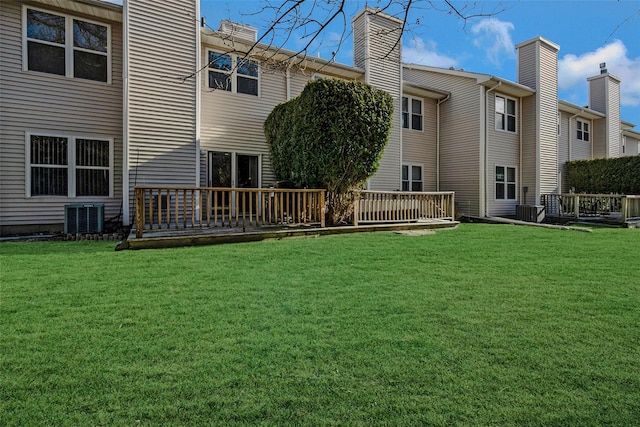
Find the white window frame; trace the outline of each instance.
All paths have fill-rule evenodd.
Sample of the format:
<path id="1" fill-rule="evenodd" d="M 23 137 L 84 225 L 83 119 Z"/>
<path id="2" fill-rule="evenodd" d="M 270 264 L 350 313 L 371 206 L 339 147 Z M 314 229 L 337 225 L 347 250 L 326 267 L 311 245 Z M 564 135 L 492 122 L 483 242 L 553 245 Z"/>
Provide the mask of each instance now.
<path id="1" fill-rule="evenodd" d="M 112 29 L 110 24 L 104 22 L 96 21 L 54 11 L 47 10 L 42 8 L 23 5 L 22 14 L 22 53 L 23 71 L 38 74 L 51 76 L 71 78 L 85 82 L 89 82 L 99 84 L 112 84 Z M 48 45 L 62 47 L 62 45 L 37 39 L 31 39 L 27 37 L 27 10 L 29 9 L 50 14 L 60 16 L 65 18 L 65 76 L 28 69 L 28 42 L 30 41 Z M 107 52 L 101 52 L 74 46 L 73 29 L 73 20 L 81 21 L 102 26 L 107 28 Z M 107 56 L 107 82 L 81 78 L 74 76 L 74 50 Z"/>
<path id="2" fill-rule="evenodd" d="M 518 180 L 518 173 L 517 168 L 513 166 L 495 165 L 494 172 L 494 185 L 495 183 L 494 192 L 494 199 L 497 201 L 514 201 L 518 199 L 518 188 L 517 184 Z M 497 174 L 497 168 L 504 168 L 504 181 L 498 181 L 496 176 Z M 504 188 L 504 198 L 498 198 L 498 195 L 496 189 L 500 183 Z M 514 197 L 509 199 L 508 195 L 508 188 L 510 184 L 514 184 Z M 514 172 L 514 181 L 508 181 L 508 169 L 512 169 Z"/>
<path id="3" fill-rule="evenodd" d="M 495 121 L 494 126 L 496 130 L 505 132 L 514 133 L 518 133 L 518 122 L 517 118 L 518 114 L 518 104 L 517 99 L 500 94 L 496 94 L 494 101 L 494 118 Z M 497 99 L 500 98 L 504 100 L 504 112 L 498 112 L 498 106 Z M 502 128 L 498 127 L 498 122 L 495 118 L 498 114 L 502 114 L 503 118 L 502 122 L 504 127 Z M 509 131 L 508 126 L 508 118 L 513 116 L 514 124 L 514 129 Z M 508 101 L 512 101 L 514 104 L 514 114 L 508 113 Z"/>
<path id="4" fill-rule="evenodd" d="M 401 101 L 402 124 L 402 128 L 405 129 L 421 132 L 424 132 L 424 101 L 422 98 L 414 97 L 407 95 L 403 95 Z M 413 127 L 413 116 L 420 116 L 420 130 Z M 413 101 L 417 101 L 420 102 L 420 112 L 413 112 Z M 407 111 L 403 110 L 404 99 L 407 99 Z M 405 122 L 404 117 L 406 113 L 407 120 Z"/>
<path id="5" fill-rule="evenodd" d="M 254 97 L 261 97 L 261 89 L 262 85 L 261 78 L 261 62 L 253 58 L 245 58 L 241 55 L 233 54 L 229 52 L 223 52 L 212 49 L 207 49 L 205 60 L 206 71 L 205 75 L 206 81 L 205 83 L 207 88 L 221 92 L 225 92 Z M 229 75 L 231 82 L 231 90 L 229 91 L 223 89 L 213 88 L 209 85 L 209 71 L 214 71 L 220 73 Z M 211 69 L 209 66 L 209 61 L 210 53 L 221 55 L 226 55 L 231 57 L 231 70 L 229 71 Z M 245 78 L 257 80 L 257 95 L 240 92 L 237 91 L 238 85 L 238 76 Z M 257 77 L 242 74 L 238 72 L 238 62 L 243 60 L 248 60 L 256 63 L 258 68 Z"/>
<path id="6" fill-rule="evenodd" d="M 576 119 L 576 140 L 590 143 L 591 141 L 591 121 L 582 120 L 580 119 Z M 584 127 L 585 123 L 588 127 L 588 130 L 586 131 L 585 132 Z M 587 135 L 587 139 L 584 138 L 585 133 Z"/>
<path id="7" fill-rule="evenodd" d="M 109 198 L 114 198 L 114 138 L 101 135 L 86 135 L 61 133 L 46 131 L 30 130 L 25 133 L 25 194 L 27 198 L 75 198 L 84 199 Z M 67 139 L 67 188 L 68 186 L 67 195 L 31 195 L 31 136 L 33 135 Z M 109 142 L 109 168 L 96 166 L 78 166 L 76 163 L 76 139 L 100 140 Z M 82 169 L 109 170 L 109 195 L 76 196 L 76 169 Z"/>
<path id="8" fill-rule="evenodd" d="M 424 191 L 424 164 L 408 163 L 402 163 L 401 170 L 401 187 L 402 191 L 420 192 Z M 420 181 L 414 181 L 412 172 L 413 167 L 420 167 Z M 407 167 L 408 175 L 408 180 L 404 180 L 402 176 L 402 168 Z M 417 182 L 420 182 L 421 186 L 421 190 L 412 190 L 413 184 Z M 408 190 L 402 189 L 402 185 L 406 182 L 408 183 Z"/>

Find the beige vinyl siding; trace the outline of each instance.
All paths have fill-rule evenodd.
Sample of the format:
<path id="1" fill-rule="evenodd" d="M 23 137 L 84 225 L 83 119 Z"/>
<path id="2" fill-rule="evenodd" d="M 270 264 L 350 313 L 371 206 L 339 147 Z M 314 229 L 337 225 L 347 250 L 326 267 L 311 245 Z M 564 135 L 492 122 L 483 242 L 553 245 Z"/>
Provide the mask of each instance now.
<path id="1" fill-rule="evenodd" d="M 538 157 L 537 144 L 537 112 L 536 95 L 528 97 L 522 99 L 522 114 L 521 118 L 522 126 L 522 164 L 520 165 L 521 185 L 523 187 L 528 187 L 528 191 L 527 195 L 533 197 L 539 193 L 537 174 L 537 161 Z M 537 89 L 537 62 L 536 45 L 533 43 L 518 48 L 518 82 L 533 89 Z M 523 191 L 520 187 L 519 191 Z"/>
<path id="2" fill-rule="evenodd" d="M 487 158 L 486 171 L 487 193 L 487 214 L 490 216 L 515 215 L 516 205 L 519 204 L 518 195 L 519 190 L 516 185 L 516 200 L 496 200 L 496 190 L 495 171 L 497 166 L 511 167 L 516 169 L 516 175 L 519 174 L 519 130 L 518 119 L 520 115 L 518 99 L 510 97 L 499 92 L 494 91 L 489 93 L 488 98 L 487 125 Z M 495 103 L 496 95 L 515 100 L 516 104 L 516 132 L 510 132 L 502 130 L 496 130 L 495 117 Z"/>
<path id="3" fill-rule="evenodd" d="M 593 149 L 593 157 L 594 159 L 607 157 L 607 127 L 606 118 L 594 120 L 592 122 L 592 134 L 591 134 Z"/>
<path id="4" fill-rule="evenodd" d="M 605 82 L 605 77 L 603 76 L 601 77 L 597 77 L 589 81 L 589 104 L 590 109 L 597 111 L 606 115 L 607 111 L 607 90 Z"/>
<path id="5" fill-rule="evenodd" d="M 440 160 L 440 191 L 456 191 L 456 209 L 462 213 L 472 215 L 479 215 L 480 191 L 480 107 L 482 86 L 477 84 L 476 79 L 439 73 L 416 69 L 406 66 L 403 72 L 403 81 L 434 88 L 452 93 L 451 97 L 440 106 L 441 111 Z"/>
<path id="6" fill-rule="evenodd" d="M 354 49 L 354 66 L 361 69 L 366 69 L 366 34 L 365 30 L 366 26 L 366 22 L 363 15 L 361 15 L 352 22 L 353 31 Z"/>
<path id="7" fill-rule="evenodd" d="M 607 87 L 609 109 L 607 113 L 607 124 L 608 128 L 607 132 L 608 140 L 608 157 L 613 158 L 620 157 L 622 153 L 621 127 L 620 122 L 621 118 L 620 113 L 620 83 L 612 78 L 607 78 L 608 89 Z"/>
<path id="8" fill-rule="evenodd" d="M 640 139 L 629 136 L 624 136 L 625 140 L 626 140 L 625 145 L 625 151 L 624 155 L 627 156 L 631 156 L 640 154 Z"/>
<path id="9" fill-rule="evenodd" d="M 557 50 L 544 43 L 540 42 L 540 86 L 537 90 L 539 114 L 540 121 L 538 125 L 539 129 L 539 153 L 540 159 L 539 172 L 541 193 L 556 193 L 558 189 L 557 168 L 557 122 L 558 100 Z"/>
<path id="10" fill-rule="evenodd" d="M 571 120 L 571 133 L 570 137 L 572 138 L 571 161 L 576 160 L 586 160 L 591 159 L 591 145 L 594 140 L 594 136 L 593 131 L 590 136 L 590 141 L 577 140 L 577 119 L 590 124 L 591 129 L 593 129 L 593 123 L 601 120 L 597 120 L 593 121 L 591 120 L 578 117 Z"/>
<path id="11" fill-rule="evenodd" d="M 423 169 L 423 191 L 436 191 L 437 187 L 436 164 L 436 131 L 437 127 L 436 118 L 436 101 L 429 98 L 412 97 L 421 99 L 423 104 L 423 130 L 420 131 L 402 128 L 402 164 L 422 165 Z"/>
<path id="12" fill-rule="evenodd" d="M 560 184 L 559 192 L 563 193 L 567 192 L 566 173 L 565 175 L 566 163 L 570 160 L 569 145 L 569 121 L 571 114 L 563 112 L 559 112 L 559 120 L 560 134 L 558 137 L 558 165 L 557 163 L 559 178 L 559 186 Z"/>
<path id="13" fill-rule="evenodd" d="M 400 42 L 394 47 L 398 34 L 397 30 L 399 23 L 379 15 L 365 14 L 361 19 L 367 19 L 369 36 L 367 52 L 369 56 L 367 64 L 366 77 L 366 82 L 386 92 L 393 97 L 394 105 L 394 112 L 393 123 L 388 143 L 382 155 L 377 173 L 369 181 L 369 188 L 373 190 L 390 191 L 399 190 L 401 186 L 401 88 Z"/>
<path id="14" fill-rule="evenodd" d="M 196 33 L 196 1 L 170 0 L 160 2 L 149 0 L 128 1 L 129 54 L 128 141 L 130 201 L 133 200 L 133 185 L 179 186 L 193 186 L 197 183 L 196 130 L 196 78 L 182 79 L 195 72 L 198 43 Z M 129 213 L 134 213 L 132 204 Z"/>
<path id="15" fill-rule="evenodd" d="M 260 185 L 264 187 L 275 184 L 275 178 L 272 171 L 269 156 L 269 148 L 266 142 L 263 129 L 264 122 L 274 107 L 279 104 L 286 101 L 286 74 L 281 71 L 264 71 L 261 67 L 259 75 L 259 96 L 215 90 L 208 87 L 208 72 L 203 73 L 202 78 L 201 115 L 201 150 L 226 152 L 261 156 L 262 177 Z M 290 85 L 292 96 L 297 96 L 308 80 L 308 76 L 293 74 Z M 207 49 L 205 45 L 202 52 L 203 66 L 207 60 Z"/>
<path id="16" fill-rule="evenodd" d="M 0 28 L 0 126 L 0 233 L 31 229 L 52 230 L 61 229 L 64 221 L 64 205 L 69 203 L 92 202 L 101 202 L 105 204 L 105 219 L 116 217 L 120 211 L 122 190 L 122 27 L 120 22 L 100 20 L 94 16 L 100 13 L 94 8 L 85 9 L 95 11 L 89 16 L 39 5 L 43 10 L 101 22 L 111 26 L 111 84 L 22 70 L 22 2 L 3 0 L 0 4 L 1 23 Z M 103 197 L 26 197 L 26 133 L 33 131 L 43 134 L 106 138 L 113 139 L 114 148 L 113 169 L 113 198 Z"/>

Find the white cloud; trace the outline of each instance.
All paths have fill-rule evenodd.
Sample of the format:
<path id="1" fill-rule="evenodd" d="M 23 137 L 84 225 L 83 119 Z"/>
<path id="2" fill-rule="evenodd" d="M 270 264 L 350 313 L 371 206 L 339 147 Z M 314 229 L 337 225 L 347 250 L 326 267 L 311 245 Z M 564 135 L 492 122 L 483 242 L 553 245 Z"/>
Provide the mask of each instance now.
<path id="1" fill-rule="evenodd" d="M 485 50 L 488 60 L 497 66 L 500 66 L 502 57 L 515 58 L 514 48 L 514 44 L 512 40 L 510 32 L 515 28 L 513 23 L 504 21 L 494 18 L 486 18 L 471 27 L 471 31 L 476 37 L 473 43 L 477 47 Z"/>
<path id="2" fill-rule="evenodd" d="M 445 68 L 457 66 L 459 61 L 455 59 L 439 53 L 437 51 L 437 44 L 431 40 L 426 43 L 421 38 L 414 38 L 409 41 L 409 46 L 403 46 L 403 62 Z"/>
<path id="3" fill-rule="evenodd" d="M 567 54 L 559 60 L 559 87 L 566 90 L 585 82 L 587 78 L 599 74 L 599 63 L 606 62 L 608 71 L 622 80 L 621 89 L 621 104 L 628 106 L 640 106 L 640 57 L 634 58 L 629 58 L 627 48 L 621 40 L 615 40 L 610 43 L 591 52 L 585 53 L 579 56 L 572 54 Z"/>

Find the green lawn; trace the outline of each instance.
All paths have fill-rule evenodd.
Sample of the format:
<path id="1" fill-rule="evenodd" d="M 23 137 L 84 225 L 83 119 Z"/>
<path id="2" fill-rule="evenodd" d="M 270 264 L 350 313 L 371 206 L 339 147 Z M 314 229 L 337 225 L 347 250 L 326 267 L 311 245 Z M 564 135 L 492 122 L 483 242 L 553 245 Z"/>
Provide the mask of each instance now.
<path id="1" fill-rule="evenodd" d="M 590 233 L 498 225 L 461 225 L 457 230 L 418 237 L 386 233 L 360 234 L 166 250 L 113 252 L 114 242 L 21 242 L 0 244 L 0 426 L 190 425 L 466 425 L 639 425 L 640 416 L 640 230 L 598 229 Z"/>

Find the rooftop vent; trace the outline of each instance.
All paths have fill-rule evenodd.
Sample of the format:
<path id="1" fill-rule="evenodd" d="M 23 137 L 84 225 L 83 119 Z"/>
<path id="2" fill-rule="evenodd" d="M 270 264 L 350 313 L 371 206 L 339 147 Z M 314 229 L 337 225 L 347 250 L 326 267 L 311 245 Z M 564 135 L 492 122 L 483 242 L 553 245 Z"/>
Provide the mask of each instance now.
<path id="1" fill-rule="evenodd" d="M 246 25 L 235 23 L 227 20 L 223 20 L 220 24 L 218 32 L 243 39 L 245 40 L 249 40 L 253 42 L 257 42 L 257 35 L 258 31 L 256 28 Z"/>
<path id="2" fill-rule="evenodd" d="M 607 72 L 606 64 L 604 61 L 602 64 L 601 62 L 599 66 L 600 68 L 600 74 L 607 74 L 608 70 Z"/>

